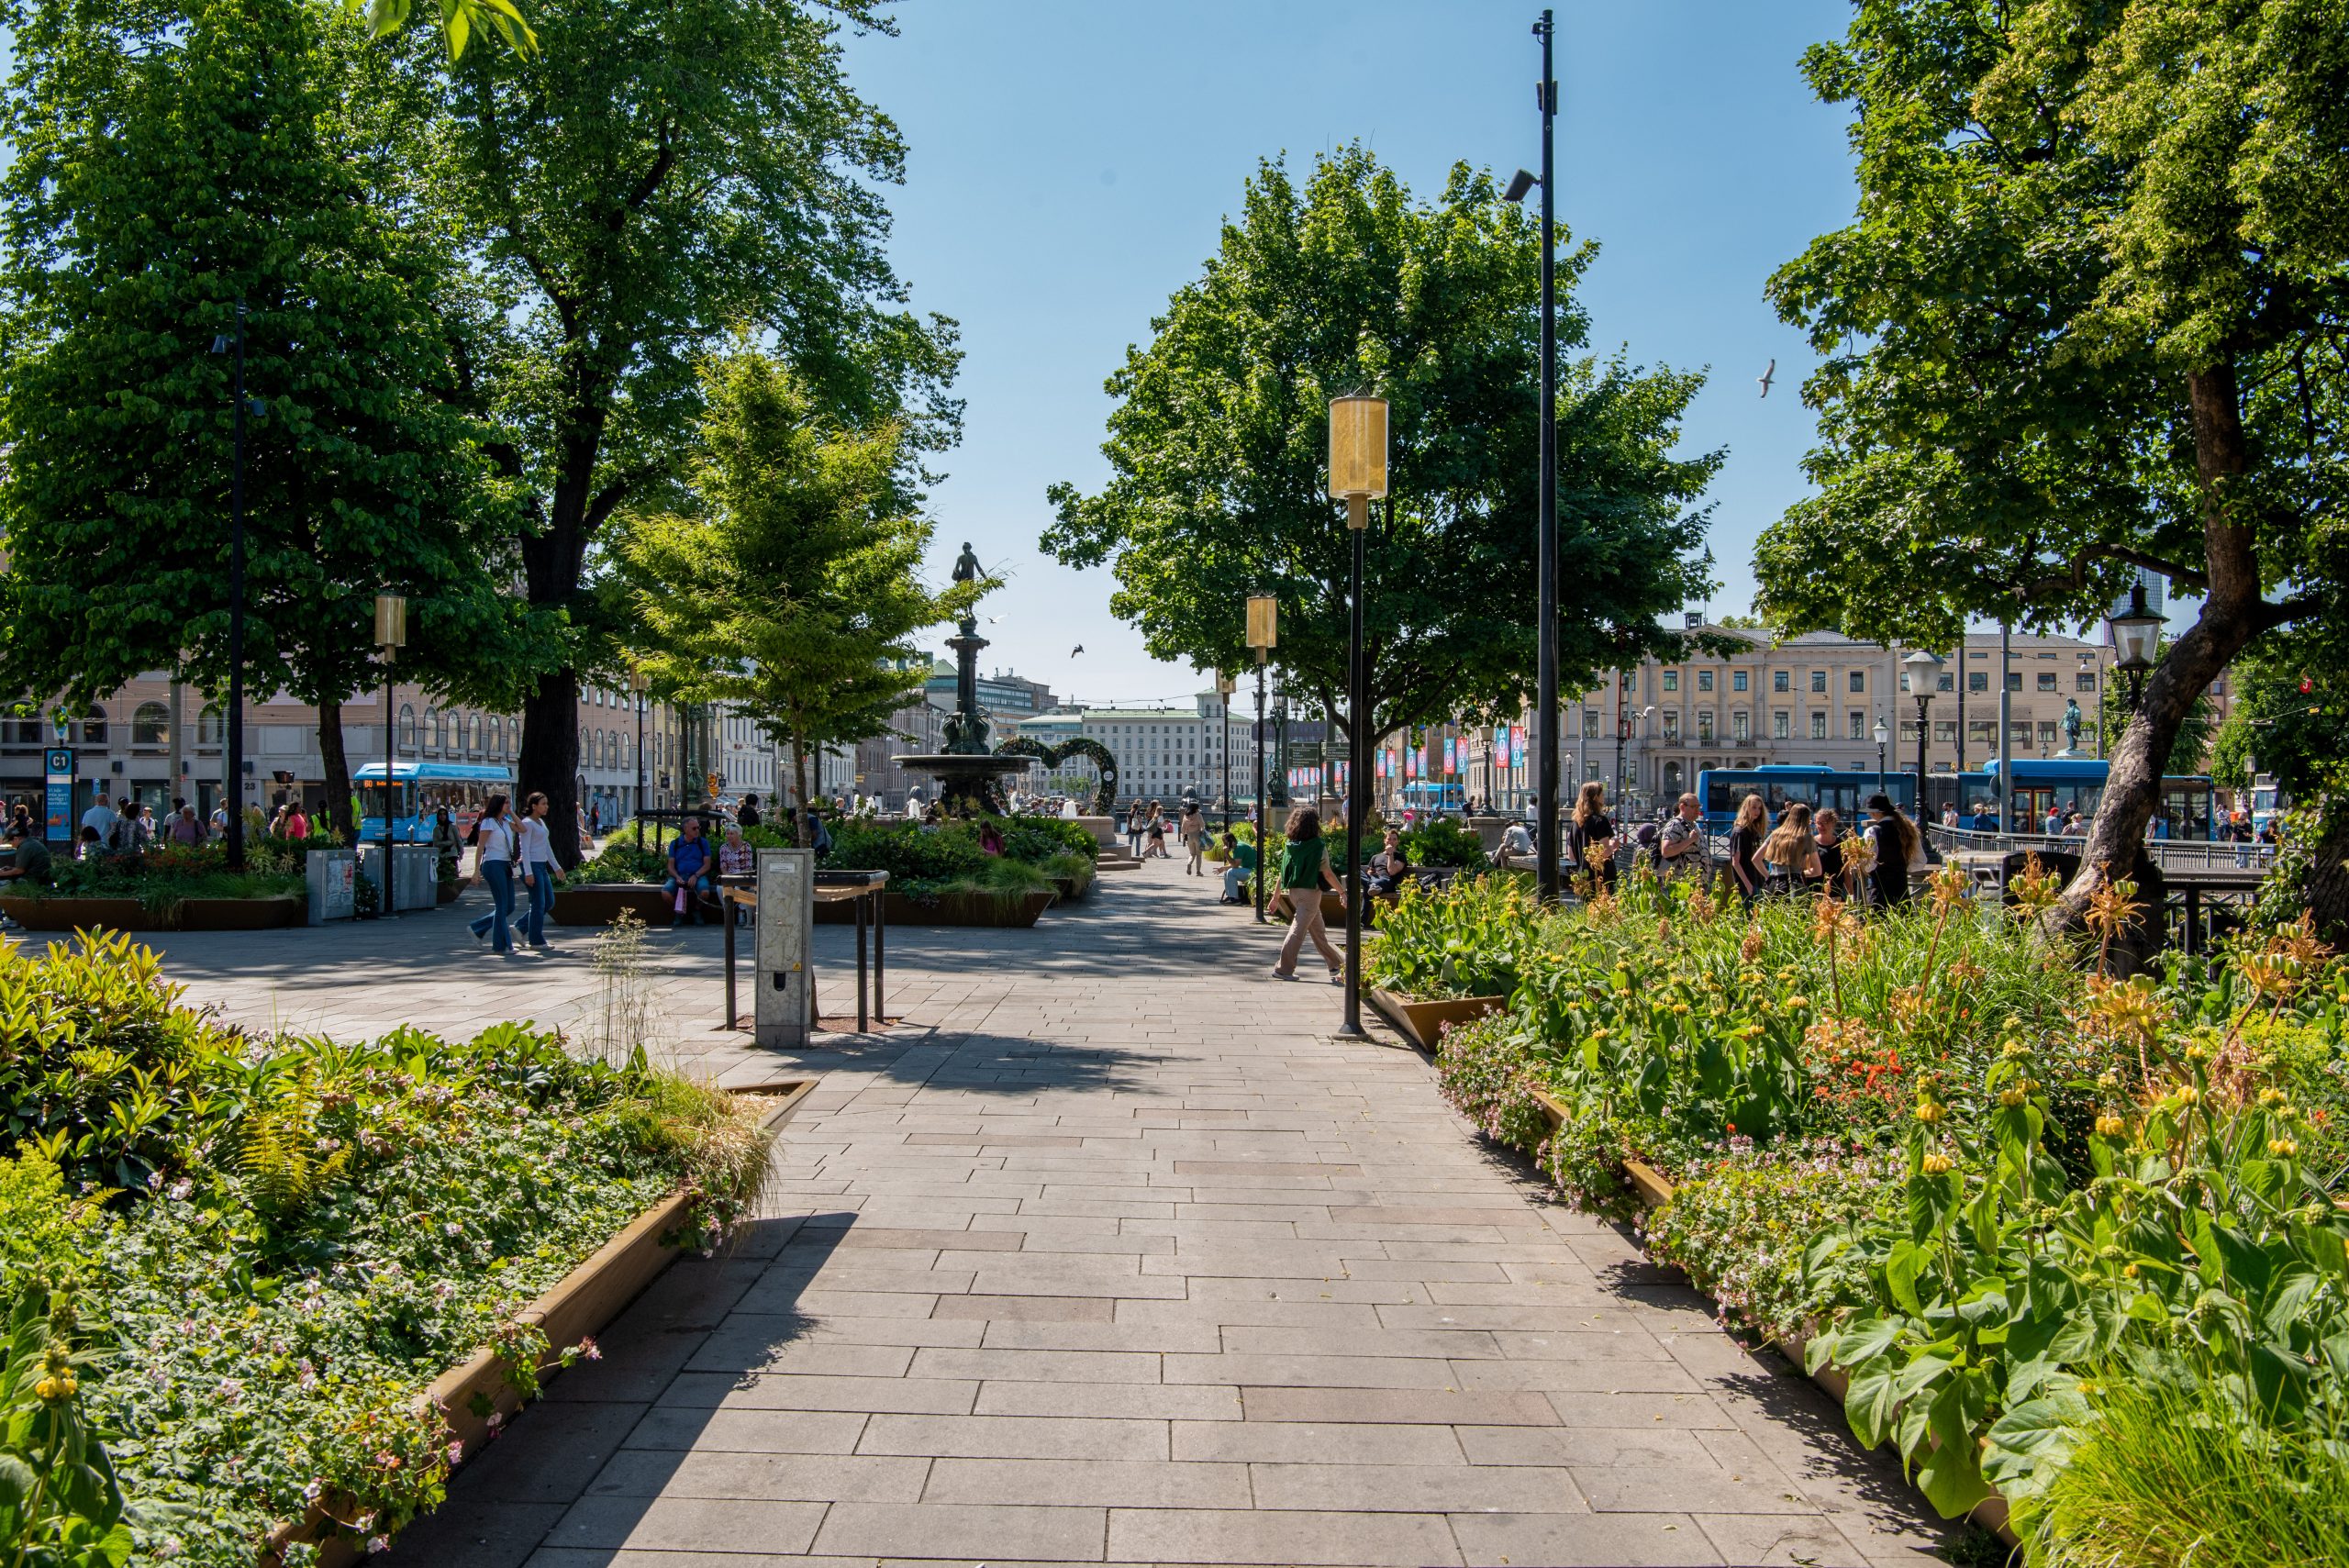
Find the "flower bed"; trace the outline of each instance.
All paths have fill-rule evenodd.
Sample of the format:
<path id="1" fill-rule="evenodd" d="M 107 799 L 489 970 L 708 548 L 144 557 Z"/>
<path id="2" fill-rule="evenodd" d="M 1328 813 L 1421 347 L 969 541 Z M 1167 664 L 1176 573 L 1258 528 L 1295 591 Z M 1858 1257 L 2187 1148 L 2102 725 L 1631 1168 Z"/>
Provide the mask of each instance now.
<path id="1" fill-rule="evenodd" d="M 675 1240 L 711 1247 L 764 1172 L 767 1143 L 755 1107 L 631 1060 L 612 1063 L 577 1061 L 553 1037 L 504 1025 L 462 1045 L 407 1029 L 364 1046 L 241 1040 L 177 1005 L 151 954 L 117 937 L 35 958 L 0 954 L 0 988 L 17 1025 L 0 1090 L 18 1111 L 13 1149 L 0 1166 L 0 1291 L 37 1357 L 105 1351 L 43 1391 L 12 1380 L 8 1446 L 23 1459 L 27 1418 L 99 1433 L 133 1516 L 141 1557 L 249 1567 L 272 1532 L 322 1509 L 338 1531 L 364 1543 L 433 1504 L 468 1448 L 426 1396 L 437 1377 L 490 1346 L 523 1393 L 551 1368 L 595 1352 L 592 1343 L 551 1343 L 524 1309 L 645 1210 L 683 1193 Z M 56 1493 L 20 1533 L 28 1543 L 117 1529 L 99 1493 Z"/>
<path id="2" fill-rule="evenodd" d="M 191 848 L 158 844 L 139 854 L 104 854 L 83 861 L 57 860 L 50 885 L 13 883 L 0 906 L 29 930 L 61 931 L 101 927 L 118 930 L 255 929 L 299 923 L 307 893 L 302 869 L 308 848 L 331 847 L 336 840 L 323 836 L 297 840 L 256 836 L 249 842 L 246 872 L 228 872 L 225 847 L 217 842 Z"/>
<path id="3" fill-rule="evenodd" d="M 1527 959 L 1538 949 L 1536 906 L 1524 879 L 1499 875 L 1458 876 L 1432 891 L 1408 878 L 1380 910 L 1376 935 L 1365 948 L 1364 978 L 1375 1004 L 1424 1051 L 1436 1051 L 1443 1032 L 1501 1008 L 1516 990 Z"/>
<path id="4" fill-rule="evenodd" d="M 1448 1097 L 1491 1136 L 1536 1153 L 1572 1199 L 1624 1217 L 1643 1207 L 1634 1178 L 1651 1164 L 1670 1178 L 1671 1204 L 1644 1219 L 1654 1255 L 1679 1263 L 1734 1317 L 1800 1351 L 1809 1370 L 1846 1379 L 1850 1426 L 1863 1443 L 1892 1442 L 1938 1510 L 1953 1518 L 2003 1492 L 2027 1548 L 2040 1561 L 2169 1562 L 2179 1540 L 2273 1541 L 2284 1518 L 2308 1540 L 2343 1538 L 2349 1469 L 2332 1440 L 2349 1418 L 2349 1218 L 2331 1198 L 2349 1104 L 2349 973 L 2299 929 L 2270 931 L 2214 962 L 2175 959 L 2161 976 L 2111 983 L 1941 878 L 1910 910 L 1863 918 L 1838 906 L 1766 904 L 1750 919 L 1635 874 L 1619 895 L 1547 920 L 1510 1013 L 1450 1032 L 1439 1064 Z M 2224 1469 L 2228 1484 L 2121 1515 L 2083 1492 L 2077 1455 L 2159 1466 L 2216 1440 L 2273 1462 Z M 2108 940 L 2121 904 L 2108 898 L 2091 917 Z M 2022 887 L 2025 917 L 2054 891 L 2034 879 Z"/>

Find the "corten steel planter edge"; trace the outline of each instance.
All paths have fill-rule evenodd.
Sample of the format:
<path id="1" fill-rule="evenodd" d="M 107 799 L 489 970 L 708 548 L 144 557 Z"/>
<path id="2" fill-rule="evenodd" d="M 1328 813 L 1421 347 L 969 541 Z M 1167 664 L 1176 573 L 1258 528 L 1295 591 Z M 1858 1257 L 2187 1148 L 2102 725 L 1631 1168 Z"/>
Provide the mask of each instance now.
<path id="1" fill-rule="evenodd" d="M 674 1229 L 685 1213 L 686 1198 L 681 1194 L 671 1195 L 636 1216 L 596 1252 L 567 1273 L 517 1317 L 518 1321 L 539 1327 L 555 1351 L 598 1331 L 614 1320 L 677 1258 L 677 1249 L 662 1241 L 662 1233 Z M 477 1394 L 488 1399 L 495 1413 L 510 1417 L 524 1403 L 507 1377 L 504 1363 L 485 1347 L 434 1379 L 424 1393 L 443 1409 L 451 1438 L 462 1442 L 467 1455 L 475 1451 L 487 1429 L 488 1414 L 475 1414 L 472 1404 Z M 321 1510 L 282 1527 L 269 1537 L 260 1554 L 261 1568 L 280 1568 L 286 1547 L 313 1540 L 317 1544 L 317 1568 L 346 1568 L 362 1555 L 346 1532 L 332 1528 Z M 728 1088 L 734 1095 L 776 1095 L 780 1101 L 761 1118 L 762 1129 L 774 1133 L 792 1119 L 820 1080 L 807 1077 Z"/>
<path id="2" fill-rule="evenodd" d="M 1437 1048 L 1444 1026 L 1475 1021 L 1506 1007 L 1508 998 L 1502 995 L 1421 999 L 1372 986 L 1367 993 L 1375 1007 L 1409 1039 L 1423 1052 L 1432 1055 Z"/>

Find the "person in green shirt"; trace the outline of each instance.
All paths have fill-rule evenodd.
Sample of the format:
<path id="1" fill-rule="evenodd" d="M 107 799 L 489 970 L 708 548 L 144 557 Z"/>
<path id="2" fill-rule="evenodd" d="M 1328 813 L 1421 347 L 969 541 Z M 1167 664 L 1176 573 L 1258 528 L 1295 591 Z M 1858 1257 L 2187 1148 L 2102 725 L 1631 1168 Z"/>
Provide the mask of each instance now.
<path id="1" fill-rule="evenodd" d="M 1258 862 L 1255 846 L 1239 842 L 1234 833 L 1228 829 L 1223 833 L 1221 841 L 1225 864 L 1220 902 L 1224 904 L 1243 904 L 1250 901 L 1242 891 L 1248 877 L 1255 871 Z"/>
<path id="2" fill-rule="evenodd" d="M 1292 813 L 1286 827 L 1278 884 L 1288 904 L 1293 918 L 1272 973 L 1277 978 L 1291 980 L 1304 943 L 1308 936 L 1328 964 L 1332 984 L 1343 980 L 1342 959 L 1328 937 L 1322 917 L 1320 892 L 1325 884 L 1331 891 L 1343 892 L 1343 886 L 1329 863 L 1318 814 L 1311 806 L 1300 806 Z"/>
<path id="3" fill-rule="evenodd" d="M 14 846 L 13 855 L 5 862 L 0 862 L 0 878 L 18 880 L 47 886 L 53 879 L 53 862 L 49 849 L 28 820 L 12 825 L 7 836 Z"/>

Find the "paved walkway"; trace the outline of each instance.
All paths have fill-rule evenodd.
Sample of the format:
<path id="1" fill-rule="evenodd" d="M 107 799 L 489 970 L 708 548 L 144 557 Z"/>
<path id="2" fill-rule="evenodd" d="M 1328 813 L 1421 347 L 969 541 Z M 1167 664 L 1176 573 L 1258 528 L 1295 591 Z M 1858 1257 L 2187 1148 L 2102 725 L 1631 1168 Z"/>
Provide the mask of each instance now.
<path id="1" fill-rule="evenodd" d="M 1392 1039 L 1337 1040 L 1334 988 L 1270 979 L 1265 939 L 1175 864 L 1150 864 L 1025 932 L 901 930 L 892 940 L 892 995 L 909 1022 L 780 1062 L 718 1033 L 714 930 L 651 938 L 668 1045 L 702 1069 L 740 1082 L 813 1069 L 825 1082 L 785 1138 L 763 1213 L 731 1256 L 680 1262 L 605 1336 L 606 1360 L 571 1373 L 455 1479 L 447 1506 L 406 1532 L 389 1561 L 404 1568 L 735 1568 L 805 1562 L 1464 1563 L 1926 1564 L 1941 1532 L 1887 1461 L 1856 1454 L 1831 1404 L 1775 1359 L 1752 1359 L 1715 1328 L 1701 1299 L 1647 1264 L 1620 1234 L 1549 1203 L 1524 1166 L 1488 1154 L 1437 1099 L 1429 1066 Z M 559 1023 L 597 1005 L 585 948 L 547 961 L 485 961 L 445 912 L 395 928 L 170 940 L 171 971 L 238 1017 L 363 1033 L 397 1018 L 454 1029 L 525 1011 Z M 840 956 L 847 933 L 824 931 L 818 956 Z"/>

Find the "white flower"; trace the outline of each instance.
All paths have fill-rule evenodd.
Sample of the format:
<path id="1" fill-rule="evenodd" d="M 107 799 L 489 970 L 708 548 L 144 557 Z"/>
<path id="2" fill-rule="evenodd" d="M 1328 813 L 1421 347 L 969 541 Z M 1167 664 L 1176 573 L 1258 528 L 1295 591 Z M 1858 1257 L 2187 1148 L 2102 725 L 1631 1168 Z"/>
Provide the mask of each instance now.
<path id="1" fill-rule="evenodd" d="M 452 1466 L 459 1464 L 462 1460 L 463 1445 L 462 1440 L 452 1440 L 448 1444 L 445 1451 L 448 1462 Z"/>
<path id="2" fill-rule="evenodd" d="M 366 1550 L 371 1554 L 380 1553 L 388 1550 L 389 1542 L 387 1536 L 378 1535 L 371 1538 L 367 1543 Z"/>
<path id="3" fill-rule="evenodd" d="M 241 1398 L 241 1384 L 234 1378 L 224 1378 L 216 1387 L 216 1397 L 229 1405 L 234 1405 Z"/>
<path id="4" fill-rule="evenodd" d="M 163 1175 L 159 1170 L 150 1172 L 146 1180 L 146 1184 L 150 1191 L 160 1191 L 163 1184 Z"/>
<path id="5" fill-rule="evenodd" d="M 319 1478 L 313 1478 L 303 1488 L 302 1496 L 306 1503 L 316 1503 L 323 1494 L 323 1481 Z"/>
<path id="6" fill-rule="evenodd" d="M 312 1391 L 317 1385 L 317 1380 L 315 1367 L 310 1360 L 306 1357 L 297 1363 L 297 1386 L 304 1392 Z"/>
<path id="7" fill-rule="evenodd" d="M 444 1224 L 444 1233 L 452 1237 L 462 1234 L 462 1227 L 460 1222 L 451 1221 Z"/>
<path id="8" fill-rule="evenodd" d="M 167 1196 L 173 1201 L 184 1201 L 192 1193 L 194 1184 L 191 1179 L 184 1177 L 172 1184 L 168 1191 Z"/>

